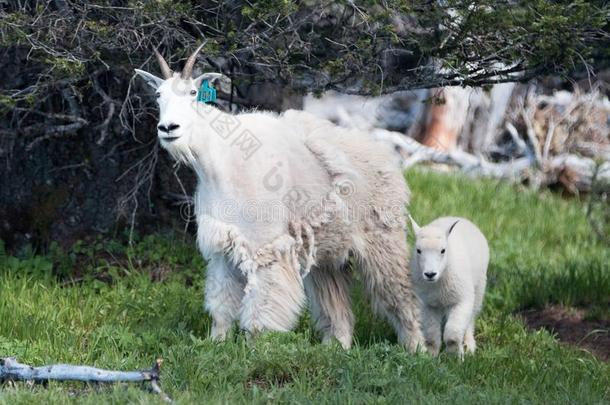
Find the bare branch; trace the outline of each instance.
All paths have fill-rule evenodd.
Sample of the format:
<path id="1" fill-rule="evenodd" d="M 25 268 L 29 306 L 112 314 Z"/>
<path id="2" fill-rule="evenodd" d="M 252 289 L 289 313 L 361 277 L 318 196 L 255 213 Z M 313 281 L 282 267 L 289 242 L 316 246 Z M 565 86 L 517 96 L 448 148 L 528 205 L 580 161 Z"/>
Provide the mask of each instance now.
<path id="1" fill-rule="evenodd" d="M 158 384 L 160 369 L 162 363 L 162 359 L 157 359 L 151 369 L 140 371 L 116 371 L 94 368 L 95 367 L 62 364 L 34 367 L 19 363 L 15 358 L 9 357 L 7 358 L 0 358 L 0 381 L 13 381 L 18 380 L 25 381 L 44 382 L 52 380 L 57 381 L 73 381 L 107 383 L 122 382 L 150 382 L 152 390 L 163 398 L 164 401 L 171 402 L 171 400 L 160 388 Z"/>

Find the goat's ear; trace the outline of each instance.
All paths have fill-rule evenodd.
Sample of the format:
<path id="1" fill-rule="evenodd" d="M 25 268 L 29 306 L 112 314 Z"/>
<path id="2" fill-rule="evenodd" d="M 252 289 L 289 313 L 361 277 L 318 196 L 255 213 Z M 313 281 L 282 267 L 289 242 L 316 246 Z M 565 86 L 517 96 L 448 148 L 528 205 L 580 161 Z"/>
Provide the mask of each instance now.
<path id="1" fill-rule="evenodd" d="M 450 227 L 447 232 L 447 235 L 448 237 L 456 225 L 459 221 L 460 220 L 456 220 Z"/>
<path id="2" fill-rule="evenodd" d="M 194 79 L 196 87 L 199 88 L 203 80 L 207 80 L 213 87 L 227 94 L 231 94 L 231 79 L 225 75 L 218 73 L 205 73 Z"/>
<path id="3" fill-rule="evenodd" d="M 152 74 L 145 71 L 139 69 L 135 69 L 136 74 L 143 78 L 147 84 L 155 90 L 159 88 L 160 86 L 164 81 L 164 79 L 158 77 Z"/>
<path id="4" fill-rule="evenodd" d="M 420 230 L 421 229 L 417 223 L 415 221 L 411 215 L 409 213 L 409 218 L 413 229 L 415 234 L 417 234 Z"/>

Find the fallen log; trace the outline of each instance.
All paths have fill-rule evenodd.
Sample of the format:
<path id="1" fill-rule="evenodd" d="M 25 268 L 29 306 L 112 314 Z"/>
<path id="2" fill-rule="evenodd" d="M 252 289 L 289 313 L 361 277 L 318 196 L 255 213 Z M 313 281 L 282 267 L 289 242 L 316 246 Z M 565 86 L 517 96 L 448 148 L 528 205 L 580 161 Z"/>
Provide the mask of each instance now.
<path id="1" fill-rule="evenodd" d="M 400 133 L 380 129 L 376 129 L 371 132 L 376 139 L 391 143 L 402 157 L 402 169 L 407 169 L 418 163 L 431 163 L 447 165 L 456 167 L 466 174 L 478 177 L 486 177 L 509 180 L 515 182 L 520 182 L 527 179 L 536 187 L 559 183 L 572 193 L 587 192 L 591 191 L 593 184 L 600 184 L 602 189 L 610 191 L 610 162 L 599 162 L 593 159 L 572 154 L 563 154 L 546 159 L 541 162 L 530 153 L 507 162 L 491 162 L 480 156 L 476 156 L 461 150 L 444 151 L 428 147 Z"/>
<path id="2" fill-rule="evenodd" d="M 160 395 L 163 400 L 171 403 L 171 399 L 160 388 L 159 383 L 160 368 L 162 364 L 162 359 L 157 359 L 151 369 L 139 371 L 117 371 L 100 369 L 88 366 L 61 364 L 34 367 L 20 363 L 13 357 L 0 358 L 0 382 L 9 381 L 22 381 L 45 382 L 52 380 L 57 381 L 73 381 L 103 383 L 126 382 L 150 382 L 152 391 Z"/>

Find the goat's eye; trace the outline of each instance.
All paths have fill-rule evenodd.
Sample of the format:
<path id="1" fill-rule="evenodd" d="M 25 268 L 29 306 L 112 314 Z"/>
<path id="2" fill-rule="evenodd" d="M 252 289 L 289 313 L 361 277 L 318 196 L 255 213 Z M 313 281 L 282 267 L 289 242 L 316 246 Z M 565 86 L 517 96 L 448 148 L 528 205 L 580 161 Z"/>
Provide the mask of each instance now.
<path id="1" fill-rule="evenodd" d="M 197 94 L 197 90 L 191 90 L 190 93 L 192 96 L 196 95 Z"/>
<path id="2" fill-rule="evenodd" d="M 442 249 L 441 252 L 441 254 L 444 254 L 445 253 L 445 249 Z"/>
<path id="3" fill-rule="evenodd" d="M 156 92 L 155 95 L 155 96 L 157 99 L 160 98 L 161 94 L 160 92 Z"/>
<path id="4" fill-rule="evenodd" d="M 417 253 L 420 254 L 421 254 L 421 250 L 419 249 L 417 249 Z"/>

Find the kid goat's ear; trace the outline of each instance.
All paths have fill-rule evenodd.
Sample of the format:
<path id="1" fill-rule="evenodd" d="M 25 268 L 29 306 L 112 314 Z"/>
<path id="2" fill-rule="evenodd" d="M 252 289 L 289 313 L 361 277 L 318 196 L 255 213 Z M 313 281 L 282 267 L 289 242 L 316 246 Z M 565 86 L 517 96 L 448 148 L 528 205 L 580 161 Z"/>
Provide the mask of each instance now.
<path id="1" fill-rule="evenodd" d="M 451 226 L 448 230 L 447 233 L 447 235 L 448 237 L 456 225 L 459 221 L 460 220 L 456 220 Z"/>
<path id="2" fill-rule="evenodd" d="M 145 71 L 139 69 L 135 69 L 136 74 L 143 78 L 147 84 L 156 90 L 164 81 L 164 79 L 158 77 L 152 74 Z"/>
<path id="3" fill-rule="evenodd" d="M 409 213 L 409 218 L 413 229 L 416 234 L 420 231 L 421 228 L 418 225 Z"/>

